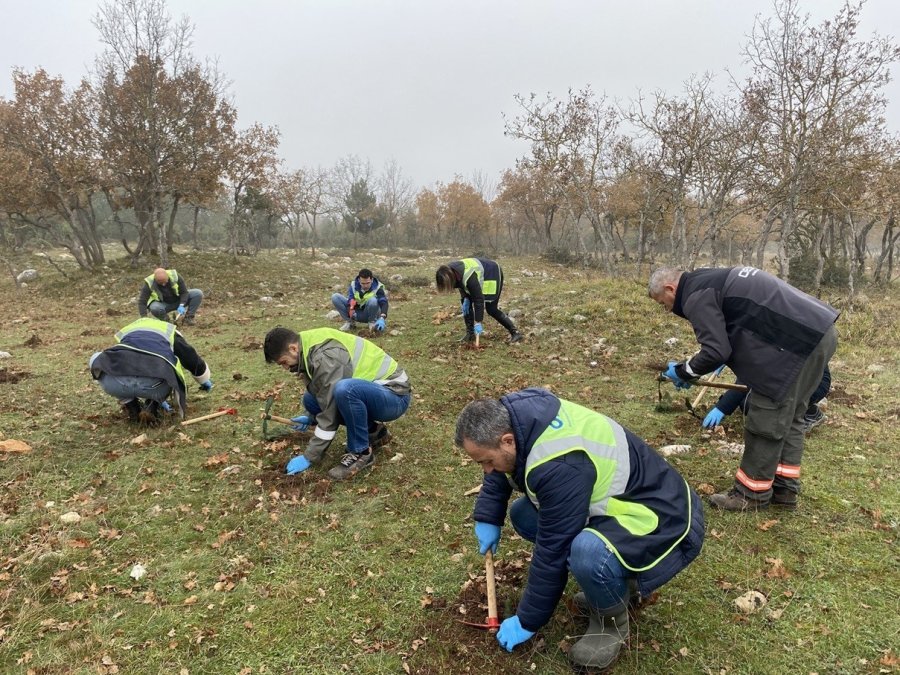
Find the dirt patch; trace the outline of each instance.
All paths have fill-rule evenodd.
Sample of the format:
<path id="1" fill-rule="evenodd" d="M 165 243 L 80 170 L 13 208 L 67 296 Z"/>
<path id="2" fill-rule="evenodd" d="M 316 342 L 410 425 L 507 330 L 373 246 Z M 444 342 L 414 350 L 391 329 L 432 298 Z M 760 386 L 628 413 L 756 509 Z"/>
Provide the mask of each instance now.
<path id="1" fill-rule="evenodd" d="M 109 316 L 120 316 L 124 313 L 123 311 L 107 307 L 105 311 L 106 315 Z"/>
<path id="2" fill-rule="evenodd" d="M 308 473 L 290 476 L 285 474 L 283 466 L 279 465 L 275 467 L 269 467 L 257 476 L 258 483 L 268 493 L 275 491 L 279 492 L 282 500 L 293 501 L 304 497 L 309 501 L 325 503 L 331 501 L 331 493 L 332 481 L 325 479 L 319 479 Z"/>
<path id="3" fill-rule="evenodd" d="M 238 345 L 242 350 L 247 351 L 257 351 L 263 348 L 263 344 L 258 338 L 254 337 L 245 337 L 240 341 Z"/>
<path id="4" fill-rule="evenodd" d="M 30 376 L 30 372 L 24 371 L 16 371 L 4 368 L 0 368 L 0 383 L 6 383 L 15 384 L 24 379 Z"/>
<path id="5" fill-rule="evenodd" d="M 833 384 L 833 385 L 827 396 L 828 400 L 831 402 L 839 403 L 848 407 L 852 408 L 860 404 L 864 400 L 861 396 L 848 392 L 839 384 Z"/>
<path id="6" fill-rule="evenodd" d="M 44 343 L 37 334 L 33 333 L 31 337 L 24 342 L 24 346 L 35 348 Z"/>

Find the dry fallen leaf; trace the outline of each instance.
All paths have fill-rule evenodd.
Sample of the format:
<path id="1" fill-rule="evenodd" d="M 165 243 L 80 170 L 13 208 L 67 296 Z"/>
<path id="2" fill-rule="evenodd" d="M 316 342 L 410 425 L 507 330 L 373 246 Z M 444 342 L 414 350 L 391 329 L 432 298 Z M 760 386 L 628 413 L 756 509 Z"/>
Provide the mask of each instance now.
<path id="1" fill-rule="evenodd" d="M 59 519 L 61 523 L 68 524 L 75 524 L 81 521 L 81 516 L 76 512 L 72 511 L 61 515 Z"/>
<path id="2" fill-rule="evenodd" d="M 767 531 L 780 521 L 777 519 L 770 519 L 772 520 L 767 520 L 757 525 L 757 529 L 763 531 Z"/>
<path id="3" fill-rule="evenodd" d="M 130 443 L 137 446 L 142 445 L 147 441 L 147 436 L 143 433 L 131 439 Z"/>
<path id="4" fill-rule="evenodd" d="M 785 579 L 790 578 L 791 574 L 784 566 L 783 561 L 779 558 L 766 557 L 765 562 L 770 565 L 770 569 L 766 571 L 765 576 L 769 578 L 780 578 Z"/>
<path id="5" fill-rule="evenodd" d="M 734 600 L 734 605 L 742 612 L 746 614 L 750 614 L 759 610 L 767 604 L 767 598 L 761 593 L 754 590 L 746 593 Z"/>
<path id="6" fill-rule="evenodd" d="M 0 441 L 0 453 L 17 454 L 26 454 L 31 452 L 32 448 L 26 442 L 10 439 L 6 440 Z"/>
<path id="7" fill-rule="evenodd" d="M 197 603 L 199 599 L 197 595 L 191 595 L 183 601 L 183 605 L 192 605 Z"/>

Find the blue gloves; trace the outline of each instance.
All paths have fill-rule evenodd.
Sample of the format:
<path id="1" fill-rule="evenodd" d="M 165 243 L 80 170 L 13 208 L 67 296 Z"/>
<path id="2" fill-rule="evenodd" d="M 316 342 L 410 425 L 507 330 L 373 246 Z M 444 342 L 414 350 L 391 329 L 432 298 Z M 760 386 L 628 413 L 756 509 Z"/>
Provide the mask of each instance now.
<path id="1" fill-rule="evenodd" d="M 467 298 L 463 298 L 461 305 L 463 315 L 468 315 L 470 310 L 471 306 L 470 300 Z"/>
<path id="2" fill-rule="evenodd" d="M 292 428 L 297 431 L 305 432 L 313 421 L 313 418 L 307 415 L 302 415 L 295 417 L 291 418 L 291 421 L 295 423 Z"/>
<path id="3" fill-rule="evenodd" d="M 705 417 L 702 423 L 702 427 L 711 429 L 721 424 L 726 414 L 715 406 Z"/>
<path id="4" fill-rule="evenodd" d="M 676 373 L 675 367 L 679 364 L 675 361 L 669 361 L 667 370 L 665 371 L 664 376 L 672 381 L 676 389 L 688 389 L 693 385 L 689 382 L 681 379 Z"/>
<path id="5" fill-rule="evenodd" d="M 166 401 L 162 401 L 161 403 L 160 401 L 160 406 L 165 413 L 170 413 L 172 412 L 172 408 L 170 404 Z"/>
<path id="6" fill-rule="evenodd" d="M 309 468 L 312 464 L 302 455 L 292 458 L 288 463 L 286 467 L 286 475 L 294 475 L 302 472 Z"/>
<path id="7" fill-rule="evenodd" d="M 184 305 L 179 305 L 176 310 L 178 315 L 180 316 L 185 314 L 186 313 L 186 309 Z"/>
<path id="8" fill-rule="evenodd" d="M 524 642 L 534 636 L 536 632 L 528 631 L 522 627 L 517 615 L 508 618 L 503 621 L 497 634 L 497 639 L 501 646 L 510 652 L 518 645 Z"/>
<path id="9" fill-rule="evenodd" d="M 201 389 L 207 392 L 208 392 L 214 387 L 213 383 L 211 379 L 209 379 L 199 385 Z"/>
<path id="10" fill-rule="evenodd" d="M 496 553 L 497 548 L 501 535 L 501 527 L 496 525 L 483 522 L 476 521 L 474 527 L 475 534 L 478 540 L 479 546 L 479 553 L 483 555 L 490 549 L 492 553 Z"/>
<path id="11" fill-rule="evenodd" d="M 375 330 L 381 332 L 385 330 L 386 324 L 385 318 L 381 317 L 375 321 Z"/>
<path id="12" fill-rule="evenodd" d="M 479 322 L 474 324 L 474 333 L 477 335 L 481 335 L 483 332 L 483 327 L 481 322 Z"/>

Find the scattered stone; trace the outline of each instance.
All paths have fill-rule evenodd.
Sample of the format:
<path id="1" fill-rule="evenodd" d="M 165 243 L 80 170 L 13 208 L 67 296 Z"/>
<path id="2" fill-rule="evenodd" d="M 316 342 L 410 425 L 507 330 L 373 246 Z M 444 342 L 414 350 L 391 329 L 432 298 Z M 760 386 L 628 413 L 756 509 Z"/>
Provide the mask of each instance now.
<path id="1" fill-rule="evenodd" d="M 671 337 L 664 341 L 664 345 L 671 347 L 675 346 L 679 342 L 678 338 L 674 337 Z"/>
<path id="2" fill-rule="evenodd" d="M 36 281 L 39 277 L 38 271 L 34 269 L 26 269 L 17 275 L 16 279 L 19 284 L 23 283 L 32 282 Z"/>
<path id="3" fill-rule="evenodd" d="M 682 454 L 689 452 L 691 449 L 691 445 L 667 445 L 659 448 L 658 453 L 665 457 Z"/>
<path id="4" fill-rule="evenodd" d="M 145 567 L 139 563 L 136 563 L 132 568 L 129 574 L 130 578 L 135 579 L 133 580 L 138 581 L 145 576 L 147 571 Z"/>
<path id="5" fill-rule="evenodd" d="M 273 298 L 270 296 L 264 296 L 260 297 L 259 301 L 265 303 L 269 303 L 273 301 Z"/>
<path id="6" fill-rule="evenodd" d="M 718 451 L 724 454 L 739 456 L 743 454 L 744 446 L 741 442 L 731 442 L 719 441 Z"/>
<path id="7" fill-rule="evenodd" d="M 766 597 L 758 591 L 749 591 L 733 601 L 738 610 L 745 614 L 751 614 L 756 612 L 763 608 L 767 603 Z"/>
<path id="8" fill-rule="evenodd" d="M 401 453 L 397 453 L 392 457 L 391 457 L 389 461 L 392 462 L 397 462 L 401 461 L 404 457 L 405 456 Z"/>
<path id="9" fill-rule="evenodd" d="M 82 518 L 77 512 L 72 511 L 62 514 L 59 518 L 60 522 L 64 524 L 75 524 L 80 522 Z"/>
<path id="10" fill-rule="evenodd" d="M 515 319 L 519 318 L 523 316 L 523 311 L 519 309 L 513 309 L 508 312 L 508 316 L 511 318 Z"/>
<path id="11" fill-rule="evenodd" d="M 131 439 L 130 443 L 133 445 L 138 446 L 145 444 L 147 441 L 147 435 L 143 433 Z"/>
<path id="12" fill-rule="evenodd" d="M 396 329 L 393 329 L 389 331 L 389 335 L 396 337 L 397 336 L 401 335 L 401 333 L 400 331 Z"/>
<path id="13" fill-rule="evenodd" d="M 398 274 L 394 274 L 389 277 L 390 281 L 398 282 L 402 282 L 404 278 L 402 275 Z"/>
<path id="14" fill-rule="evenodd" d="M 871 364 L 866 368 L 867 372 L 872 373 L 879 373 L 885 371 L 885 366 L 880 364 Z"/>
<path id="15" fill-rule="evenodd" d="M 588 320 L 586 316 L 580 314 L 576 314 L 572 316 L 572 320 L 578 322 L 584 322 Z"/>
<path id="16" fill-rule="evenodd" d="M 340 313 L 336 310 L 332 310 L 328 312 L 327 312 L 325 316 L 325 319 L 330 320 L 332 320 L 340 318 Z"/>
<path id="17" fill-rule="evenodd" d="M 12 356 L 9 352 L 1 351 L 0 352 L 0 359 L 4 359 L 11 358 Z"/>

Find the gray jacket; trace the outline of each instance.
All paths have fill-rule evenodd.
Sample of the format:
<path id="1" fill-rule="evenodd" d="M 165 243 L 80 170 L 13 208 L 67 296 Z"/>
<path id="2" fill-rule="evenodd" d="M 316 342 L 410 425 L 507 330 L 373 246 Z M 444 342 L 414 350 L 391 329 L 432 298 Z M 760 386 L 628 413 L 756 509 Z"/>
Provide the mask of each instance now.
<path id="1" fill-rule="evenodd" d="M 833 307 L 801 291 L 772 275 L 753 267 L 735 267 L 720 269 L 700 269 L 681 275 L 672 312 L 690 321 L 702 349 L 683 366 L 686 377 L 698 376 L 711 372 L 724 362 L 733 370 L 739 380 L 766 397 L 779 402 L 783 400 L 809 355 L 840 315 Z"/>

